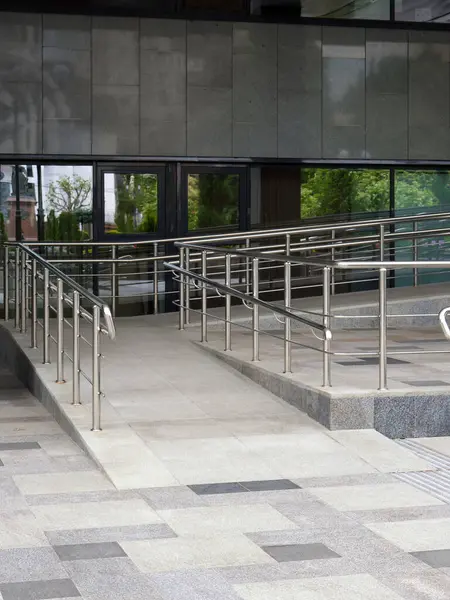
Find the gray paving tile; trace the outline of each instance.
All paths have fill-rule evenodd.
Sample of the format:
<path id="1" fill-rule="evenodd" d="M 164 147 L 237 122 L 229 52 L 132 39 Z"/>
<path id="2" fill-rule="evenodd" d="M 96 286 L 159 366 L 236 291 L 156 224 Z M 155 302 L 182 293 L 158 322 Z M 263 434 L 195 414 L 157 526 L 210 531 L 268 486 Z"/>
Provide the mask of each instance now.
<path id="1" fill-rule="evenodd" d="M 40 547 L 38 548 L 17 548 L 0 551 L 0 584 L 6 583 L 45 580 L 61 579 L 67 577 L 67 572 L 52 548 L 48 547 Z"/>
<path id="2" fill-rule="evenodd" d="M 0 423 L 6 424 L 18 422 L 19 423 L 39 423 L 54 422 L 53 418 L 49 415 L 43 416 L 25 416 L 20 419 L 16 417 L 6 417 L 0 418 Z"/>
<path id="3" fill-rule="evenodd" d="M 160 600 L 161 596 L 158 593 L 154 585 L 147 575 L 138 574 L 131 576 L 125 576 L 121 574 L 96 572 L 97 573 L 81 574 L 73 576 L 73 580 L 83 597 L 98 600 Z"/>
<path id="4" fill-rule="evenodd" d="M 116 576 L 127 577 L 135 576 L 141 574 L 135 563 L 130 558 L 124 557 L 110 558 L 92 559 L 68 561 L 63 564 L 69 577 L 73 580 L 80 578 L 85 579 L 91 577 L 95 577 L 100 573 L 104 575 L 109 574 Z"/>
<path id="5" fill-rule="evenodd" d="M 295 479 L 296 483 L 303 488 L 328 487 L 374 484 L 396 483 L 398 480 L 394 478 L 391 474 L 381 473 L 366 473 L 368 474 L 349 475 L 334 477 L 319 477 Z"/>
<path id="6" fill-rule="evenodd" d="M 230 583 L 221 575 L 221 569 L 216 570 L 198 569 L 200 570 L 163 573 L 151 576 L 151 580 L 155 585 L 164 600 L 239 600 Z"/>
<path id="7" fill-rule="evenodd" d="M 85 560 L 107 558 L 124 557 L 128 556 L 117 542 L 103 542 L 101 543 L 78 544 L 72 545 L 65 545 L 55 546 L 54 549 L 61 561 Z"/>
<path id="8" fill-rule="evenodd" d="M 239 493 L 247 491 L 242 485 L 238 483 L 219 483 L 215 484 L 211 484 L 189 485 L 188 487 L 195 493 L 200 496 L 205 495 L 220 494 Z"/>
<path id="9" fill-rule="evenodd" d="M 205 497 L 200 496 L 195 493 L 187 486 L 172 486 L 174 487 L 162 488 L 152 488 L 139 490 L 139 492 L 143 498 L 147 501 L 150 506 L 156 510 L 185 508 L 199 506 L 205 506 Z"/>
<path id="10" fill-rule="evenodd" d="M 428 380 L 430 381 L 422 380 L 411 380 L 407 381 L 402 381 L 402 383 L 412 386 L 417 387 L 435 387 L 442 386 L 446 387 L 450 386 L 450 383 L 448 382 L 443 381 L 439 380 Z"/>
<path id="11" fill-rule="evenodd" d="M 60 580 L 37 581 L 18 583 L 0 584 L 0 591 L 4 600 L 42 600 L 60 598 L 69 598 L 79 597 L 80 594 L 73 582 L 69 579 L 58 579 Z"/>
<path id="12" fill-rule="evenodd" d="M 252 492 L 265 491 L 276 491 L 281 490 L 300 489 L 300 486 L 289 480 L 283 479 L 281 480 L 252 481 L 244 482 L 240 482 L 240 485 L 247 490 Z"/>
<path id="13" fill-rule="evenodd" d="M 439 568 L 450 567 L 450 549 L 439 549 L 441 550 L 436 550 L 416 552 L 412 552 L 411 555 L 421 560 L 432 567 Z"/>
<path id="14" fill-rule="evenodd" d="M 116 541 L 130 541 L 150 539 L 163 539 L 177 537 L 173 530 L 167 524 L 154 524 L 148 525 L 113 527 L 71 530 L 49 531 L 45 533 L 47 538 L 52 545 L 67 545 Z"/>
<path id="15" fill-rule="evenodd" d="M 329 559 L 340 558 L 340 556 L 321 543 L 312 543 L 308 544 L 280 545 L 266 546 L 262 546 L 263 550 L 278 562 L 288 562 L 310 560 Z"/>
<path id="16" fill-rule="evenodd" d="M 139 498 L 139 494 L 135 491 L 121 490 L 105 490 L 103 491 L 96 491 L 62 494 L 27 495 L 26 499 L 29 506 L 50 505 L 65 503 L 71 503 L 75 504 L 87 502 L 99 502 L 115 500 L 119 501 L 130 500 Z"/>
<path id="17" fill-rule="evenodd" d="M 25 450 L 42 449 L 38 442 L 10 442 L 8 443 L 0 443 L 0 451 L 4 451 L 9 450 L 13 451 L 18 450 Z"/>

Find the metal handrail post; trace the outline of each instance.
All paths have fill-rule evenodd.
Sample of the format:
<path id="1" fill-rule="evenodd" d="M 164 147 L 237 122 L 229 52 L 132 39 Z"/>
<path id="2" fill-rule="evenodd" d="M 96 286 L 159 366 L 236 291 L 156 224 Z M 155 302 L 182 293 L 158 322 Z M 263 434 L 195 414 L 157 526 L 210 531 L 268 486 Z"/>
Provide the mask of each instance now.
<path id="1" fill-rule="evenodd" d="M 154 243 L 153 247 L 154 251 L 154 256 L 155 260 L 153 262 L 153 275 L 154 297 L 154 315 L 158 314 L 159 310 L 159 301 L 158 278 L 158 259 L 157 261 L 158 253 L 158 244 Z"/>
<path id="2" fill-rule="evenodd" d="M 21 251 L 19 247 L 16 247 L 15 256 L 15 287 L 14 291 L 15 307 L 15 328 L 19 330 L 20 324 L 20 253 Z"/>
<path id="3" fill-rule="evenodd" d="M 331 255 L 331 259 L 334 263 L 336 256 L 336 250 L 335 245 L 336 233 L 335 229 L 332 229 L 331 236 L 332 244 Z M 332 267 L 331 272 L 331 293 L 334 297 L 336 289 L 335 272 L 335 267 Z"/>
<path id="4" fill-rule="evenodd" d="M 259 336 L 259 305 L 254 302 L 252 312 L 252 320 L 253 342 L 253 361 L 259 361 L 260 357 Z M 253 298 L 258 299 L 259 297 L 259 259 L 255 257 L 252 261 L 253 281 Z"/>
<path id="5" fill-rule="evenodd" d="M 118 291 L 117 278 L 117 262 L 116 264 L 117 256 L 117 246 L 112 246 L 112 260 L 113 258 L 111 273 L 111 291 L 112 289 L 111 308 L 113 317 L 117 316 L 116 315 L 117 309 L 117 298 L 118 294 L 116 292 Z"/>
<path id="6" fill-rule="evenodd" d="M 250 258 L 246 256 L 245 260 L 245 264 L 246 276 L 245 275 L 246 283 L 246 292 L 249 296 L 250 292 Z M 251 245 L 250 239 L 246 238 L 245 242 L 245 246 L 246 250 L 250 249 Z"/>
<path id="7" fill-rule="evenodd" d="M 414 234 L 413 240 L 413 261 L 417 261 L 418 259 L 418 251 L 417 238 Z M 413 283 L 414 287 L 418 287 L 418 269 L 414 267 L 413 272 Z M 415 235 L 416 234 L 418 230 L 418 225 L 416 221 L 413 224 L 413 231 Z"/>
<path id="8" fill-rule="evenodd" d="M 51 362 L 50 357 L 50 350 L 49 346 L 50 338 L 50 294 L 49 271 L 48 269 L 44 269 L 44 292 L 43 307 L 44 315 L 43 322 L 44 320 L 43 335 L 43 361 L 45 365 Z"/>
<path id="9" fill-rule="evenodd" d="M 27 285 L 28 287 L 27 257 L 25 252 L 21 252 L 21 298 L 20 307 L 21 311 L 20 324 L 20 329 L 21 333 L 26 333 L 27 326 L 27 302 L 28 292 Z"/>
<path id="10" fill-rule="evenodd" d="M 60 279 L 57 280 L 57 378 L 56 383 L 65 383 L 64 376 L 64 296 L 63 281 Z"/>
<path id="11" fill-rule="evenodd" d="M 380 225 L 379 229 L 380 235 L 380 260 L 382 261 L 384 260 L 385 252 L 385 227 L 384 225 Z"/>
<path id="12" fill-rule="evenodd" d="M 292 353 L 291 340 L 292 336 L 291 327 L 291 320 L 289 317 L 285 317 L 284 324 L 284 373 L 292 373 Z M 286 261 L 285 266 L 285 309 L 289 310 L 291 306 L 291 263 Z"/>
<path id="13" fill-rule="evenodd" d="M 184 309 L 185 297 L 185 293 L 184 274 L 180 274 L 179 283 L 179 329 L 184 331 L 185 327 L 185 314 Z M 184 269 L 185 255 L 185 251 L 184 247 L 179 247 L 179 264 L 181 269 Z"/>
<path id="14" fill-rule="evenodd" d="M 190 290 L 191 286 L 189 278 L 185 278 L 185 322 L 188 326 L 190 323 Z M 189 248 L 186 248 L 185 251 L 186 270 L 190 272 L 190 252 Z"/>
<path id="15" fill-rule="evenodd" d="M 73 384 L 72 405 L 80 405 L 80 372 L 81 374 L 80 365 L 80 296 L 79 292 L 75 291 L 73 293 Z"/>
<path id="16" fill-rule="evenodd" d="M 379 374 L 379 390 L 387 390 L 387 268 L 381 268 L 380 271 L 379 294 Z"/>
<path id="17" fill-rule="evenodd" d="M 225 297 L 225 351 L 231 351 L 231 296 L 228 292 Z M 231 287 L 231 255 L 227 254 L 225 258 L 225 284 L 228 288 Z"/>
<path id="18" fill-rule="evenodd" d="M 325 267 L 323 271 L 323 325 L 328 331 L 330 327 L 331 317 L 331 295 L 332 291 L 331 282 L 331 270 L 329 267 Z M 331 387 L 331 341 L 325 331 L 323 339 L 323 387 Z"/>
<path id="19" fill-rule="evenodd" d="M 4 320 L 7 321 L 9 320 L 9 247 L 5 245 L 4 252 L 4 273 L 3 271 L 4 279 L 3 297 L 4 303 Z"/>
<path id="20" fill-rule="evenodd" d="M 101 402 L 100 379 L 100 361 L 101 357 L 100 352 L 100 310 L 98 306 L 93 306 L 92 341 L 92 431 L 101 431 Z"/>
<path id="21" fill-rule="evenodd" d="M 201 289 L 202 304 L 201 313 L 201 342 L 207 342 L 208 335 L 207 334 L 207 325 L 208 321 L 207 316 L 207 288 L 205 283 L 203 283 Z M 207 252 L 202 250 L 201 261 L 201 267 L 202 277 L 207 277 Z"/>
<path id="22" fill-rule="evenodd" d="M 31 348 L 37 348 L 37 322 L 38 318 L 37 313 L 37 262 L 33 258 L 32 262 L 31 279 Z"/>

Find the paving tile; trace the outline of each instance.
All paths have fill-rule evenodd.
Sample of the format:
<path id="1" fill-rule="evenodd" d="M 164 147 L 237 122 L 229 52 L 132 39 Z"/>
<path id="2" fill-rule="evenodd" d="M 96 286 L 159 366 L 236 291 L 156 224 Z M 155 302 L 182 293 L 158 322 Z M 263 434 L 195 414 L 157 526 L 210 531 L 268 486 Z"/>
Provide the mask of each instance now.
<path id="1" fill-rule="evenodd" d="M 12 477 L 20 491 L 25 495 L 52 494 L 61 494 L 77 492 L 97 491 L 102 490 L 115 490 L 113 484 L 99 471 L 86 471 L 75 474 L 73 472 L 63 473 L 45 473 L 33 475 L 20 475 Z"/>
<path id="2" fill-rule="evenodd" d="M 74 493 L 56 494 L 45 494 L 31 495 L 26 497 L 27 506 L 54 505 L 66 503 L 71 503 L 75 504 L 84 503 L 112 501 L 123 501 L 141 498 L 137 491 L 127 490 L 119 490 L 114 489 L 110 490 Z M 74 479 L 78 475 L 74 473 L 73 475 Z"/>
<path id="3" fill-rule="evenodd" d="M 165 600 L 239 600 L 231 585 L 222 575 L 222 569 L 218 570 L 208 569 L 199 569 L 166 573 L 166 572 L 151 574 L 151 580 Z"/>
<path id="4" fill-rule="evenodd" d="M 414 387 L 446 387 L 450 386 L 450 383 L 448 382 L 437 380 L 431 380 L 427 381 L 423 380 L 408 380 L 406 381 L 404 380 L 401 382 Z"/>
<path id="5" fill-rule="evenodd" d="M 99 574 L 126 577 L 130 577 L 139 575 L 140 571 L 133 561 L 127 557 L 118 557 L 114 558 L 87 559 L 68 561 L 64 561 L 64 567 L 69 577 L 74 580 L 79 579 L 85 580 L 90 577 L 94 577 Z"/>
<path id="6" fill-rule="evenodd" d="M 69 579 L 55 579 L 57 580 L 26 582 L 22 583 L 12 583 L 0 585 L 0 591 L 4 600 L 40 600 L 62 598 L 72 598 L 79 597 L 80 594 L 73 582 Z"/>
<path id="7" fill-rule="evenodd" d="M 280 480 L 256 481 L 242 482 L 239 484 L 247 490 L 252 492 L 265 491 L 289 490 L 292 489 L 300 489 L 300 486 L 287 479 Z"/>
<path id="8" fill-rule="evenodd" d="M 175 510 L 157 511 L 163 520 L 180 536 L 195 536 L 216 535 L 220 532 L 249 532 L 256 531 L 293 529 L 297 526 L 279 512 L 269 505 L 261 504 L 262 505 L 224 506 L 214 506 L 202 508 L 192 508 Z"/>
<path id="9" fill-rule="evenodd" d="M 73 529 L 79 529 L 154 524 L 162 521 L 144 500 L 131 500 L 129 501 L 117 501 L 81 503 L 77 505 L 76 511 L 73 504 L 64 504 L 40 506 L 33 506 L 32 510 L 41 527 L 46 531 Z"/>
<path id="10" fill-rule="evenodd" d="M 156 588 L 147 575 L 143 574 L 124 575 L 108 572 L 104 573 L 100 572 L 92 572 L 85 574 L 74 575 L 73 580 L 82 596 L 88 600 L 161 600 L 161 597 Z"/>
<path id="11" fill-rule="evenodd" d="M 186 486 L 172 486 L 174 487 L 160 488 L 156 488 L 139 490 L 140 495 L 147 501 L 150 506 L 156 510 L 165 509 L 174 509 L 192 507 L 205 506 L 205 501 L 203 496 L 199 496 Z"/>
<path id="12" fill-rule="evenodd" d="M 272 563 L 272 559 L 254 543 L 243 535 L 236 533 L 232 535 L 222 535 L 212 538 L 202 538 L 182 537 L 170 540 L 162 540 L 123 542 L 121 544 L 127 554 L 135 563 L 141 571 L 146 572 L 171 571 L 198 568 L 210 568 L 260 563 Z"/>
<path id="13" fill-rule="evenodd" d="M 245 600 L 316 600 L 372 600 L 404 600 L 370 575 L 362 574 L 337 577 L 308 578 L 296 580 L 279 581 L 235 586 L 238 595 Z"/>
<path id="14" fill-rule="evenodd" d="M 399 481 L 392 475 L 387 473 L 372 473 L 334 477 L 325 477 L 307 478 L 295 479 L 296 483 L 301 487 L 306 489 L 310 488 L 319 487 L 355 486 L 369 484 L 395 483 Z"/>
<path id="15" fill-rule="evenodd" d="M 5 451 L 14 451 L 25 450 L 42 449 L 38 442 L 10 442 L 8 443 L 0 443 L 0 452 Z"/>
<path id="16" fill-rule="evenodd" d="M 1 513 L 0 518 L 0 549 L 19 548 L 39 547 L 48 545 L 48 542 L 34 514 L 28 510 L 18 510 Z"/>
<path id="17" fill-rule="evenodd" d="M 44 547 L 40 548 L 17 548 L 6 550 L 0 550 L 0 584 L 4 583 L 58 579 L 63 579 L 67 577 L 67 573 L 53 549 L 49 547 Z"/>
<path id="18" fill-rule="evenodd" d="M 426 520 L 427 519 L 433 519 L 450 518 L 450 504 L 444 504 L 436 506 L 426 506 L 391 509 L 370 510 L 350 511 L 346 511 L 346 515 L 350 518 L 365 524 L 368 523 L 387 522 L 400 521 L 408 521 L 418 519 Z"/>
<path id="19" fill-rule="evenodd" d="M 47 531 L 46 536 L 51 545 L 64 545 L 107 542 L 114 541 L 118 541 L 152 539 L 163 539 L 176 537 L 175 532 L 167 525 L 161 522 L 160 524 L 131 526 L 68 530 L 54 531 Z"/>
<path id="20" fill-rule="evenodd" d="M 216 484 L 206 484 L 192 485 L 188 486 L 192 491 L 198 495 L 222 494 L 235 493 L 241 493 L 246 491 L 242 485 L 238 483 L 220 483 Z"/>
<path id="21" fill-rule="evenodd" d="M 310 493 L 340 511 L 353 510 L 373 510 L 385 508 L 395 508 L 421 506 L 443 505 L 443 502 L 427 493 L 417 489 L 407 484 L 399 483 L 391 484 L 366 485 L 354 486 L 345 486 L 321 488 L 311 488 Z"/>
<path id="22" fill-rule="evenodd" d="M 443 549 L 441 550 L 437 550 L 418 552 L 414 552 L 410 554 L 421 560 L 432 567 L 437 568 L 450 567 L 450 549 Z"/>
<path id="23" fill-rule="evenodd" d="M 406 575 L 400 572 L 390 576 L 383 576 L 383 583 L 406 600 L 445 600 L 449 597 L 450 579 L 445 572 L 447 569 L 438 570 L 433 568 L 413 575 Z"/>
<path id="24" fill-rule="evenodd" d="M 263 546 L 262 549 L 278 562 L 285 562 L 326 559 L 339 558 L 341 557 L 339 555 L 328 548 L 324 544 L 318 543 L 312 543 L 310 544 L 275 545 L 271 546 Z"/>
<path id="25" fill-rule="evenodd" d="M 412 552 L 447 549 L 449 545 L 450 533 L 450 519 L 443 519 L 414 520 L 399 522 L 365 524 L 367 528 L 407 552 Z"/>
<path id="26" fill-rule="evenodd" d="M 55 546 L 54 549 L 61 561 L 86 560 L 93 559 L 122 557 L 127 556 L 117 542 L 104 542 L 102 543 L 79 544 L 75 545 L 63 545 Z"/>

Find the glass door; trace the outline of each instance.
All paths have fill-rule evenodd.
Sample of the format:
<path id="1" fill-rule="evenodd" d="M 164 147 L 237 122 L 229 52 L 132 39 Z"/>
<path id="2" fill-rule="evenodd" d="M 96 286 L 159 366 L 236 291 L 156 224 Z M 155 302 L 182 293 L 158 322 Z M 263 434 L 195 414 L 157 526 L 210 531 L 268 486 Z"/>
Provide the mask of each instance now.
<path id="1" fill-rule="evenodd" d="M 247 229 L 249 208 L 247 201 L 247 171 L 246 167 L 210 166 L 187 166 L 182 168 L 181 187 L 181 235 L 191 234 L 197 235 L 243 230 Z"/>
<path id="2" fill-rule="evenodd" d="M 164 190 L 164 167 L 158 166 L 143 167 L 139 166 L 114 166 L 110 167 L 106 166 L 99 167 L 99 172 L 101 195 L 100 209 L 101 213 L 99 239 L 114 237 L 118 239 L 125 239 L 157 237 L 164 237 L 164 212 L 163 208 Z"/>

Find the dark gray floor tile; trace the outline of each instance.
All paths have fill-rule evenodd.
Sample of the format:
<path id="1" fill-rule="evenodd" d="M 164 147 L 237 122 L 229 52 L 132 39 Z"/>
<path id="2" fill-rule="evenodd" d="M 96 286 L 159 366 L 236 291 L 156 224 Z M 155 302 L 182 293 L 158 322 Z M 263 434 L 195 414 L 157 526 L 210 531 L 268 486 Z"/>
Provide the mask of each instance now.
<path id="1" fill-rule="evenodd" d="M 5 451 L 26 450 L 41 449 L 41 446 L 36 442 L 12 442 L 8 443 L 0 443 L 0 451 Z"/>
<path id="2" fill-rule="evenodd" d="M 73 582 L 69 579 L 58 579 L 60 580 L 38 581 L 4 584 L 0 586 L 0 592 L 4 600 L 49 600 L 55 598 L 70 598 L 79 597 L 80 594 Z"/>
<path id="3" fill-rule="evenodd" d="M 443 549 L 439 550 L 425 551 L 415 552 L 411 552 L 412 556 L 416 557 L 432 567 L 439 568 L 450 567 L 450 549 Z"/>
<path id="4" fill-rule="evenodd" d="M 340 558 L 340 556 L 321 543 L 311 543 L 309 544 L 277 545 L 269 546 L 262 546 L 262 549 L 273 558 L 279 562 L 286 562 L 312 560 L 325 559 Z"/>
<path id="5" fill-rule="evenodd" d="M 240 485 L 246 490 L 251 491 L 275 491 L 279 490 L 302 489 L 298 485 L 289 480 L 284 479 L 280 480 L 267 480 L 244 482 L 240 482 Z"/>
<path id="6" fill-rule="evenodd" d="M 128 556 L 117 542 L 104 542 L 102 543 L 95 543 L 68 545 L 55 546 L 54 549 L 61 561 L 85 560 L 107 558 L 124 557 Z"/>
<path id="7" fill-rule="evenodd" d="M 204 484 L 197 485 L 193 485 L 187 486 L 198 495 L 226 494 L 229 493 L 241 493 L 246 491 L 239 483 L 235 483 L 231 482 L 231 483 Z"/>
<path id="8" fill-rule="evenodd" d="M 430 381 L 422 380 L 412 380 L 410 381 L 402 381 L 402 383 L 412 386 L 417 387 L 421 387 L 446 386 L 450 386 L 450 383 L 438 380 L 428 380 Z"/>

